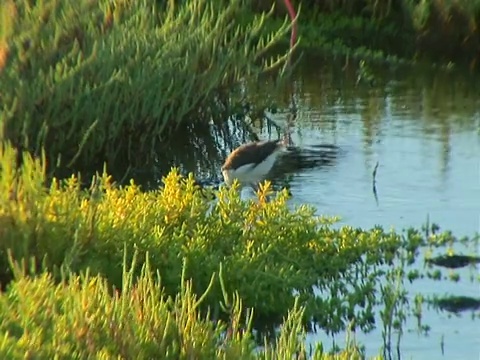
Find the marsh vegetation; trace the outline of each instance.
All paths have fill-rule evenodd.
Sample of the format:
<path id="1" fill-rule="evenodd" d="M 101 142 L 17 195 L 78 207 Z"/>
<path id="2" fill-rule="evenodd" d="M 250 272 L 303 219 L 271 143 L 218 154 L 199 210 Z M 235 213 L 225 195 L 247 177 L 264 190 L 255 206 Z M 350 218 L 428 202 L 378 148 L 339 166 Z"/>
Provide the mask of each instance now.
<path id="1" fill-rule="evenodd" d="M 273 191 L 273 184 L 265 183 L 253 200 L 243 200 L 235 189 L 200 189 L 194 176 L 178 168 L 170 169 L 182 155 L 211 161 L 205 153 L 212 150 L 218 159 L 238 143 L 255 138 L 254 127 L 265 122 L 267 112 L 289 109 L 294 94 L 283 97 L 282 88 L 290 86 L 291 60 L 296 48 L 282 51 L 281 44 L 289 38 L 290 23 L 274 8 L 260 14 L 251 1 L 169 1 L 165 3 L 142 1 L 79 1 L 75 3 L 47 0 L 42 2 L 6 1 L 1 3 L 0 70 L 0 285 L 0 330 L 3 336 L 0 352 L 4 358 L 98 357 L 103 358 L 249 358 L 282 359 L 311 354 L 315 359 L 364 358 L 363 345 L 349 338 L 344 349 L 332 354 L 319 342 L 310 349 L 304 339 L 313 329 L 331 335 L 381 330 L 383 343 L 378 356 L 389 357 L 399 349 L 406 321 L 412 316 L 419 319 L 419 329 L 428 330 L 428 325 L 421 321 L 423 305 L 432 304 L 444 309 L 479 309 L 476 299 L 458 296 L 439 298 L 416 296 L 409 292 L 407 284 L 427 278 L 457 282 L 461 275 L 455 271 L 431 267 L 453 262 L 460 266 L 477 262 L 472 254 L 456 254 L 456 245 L 477 244 L 478 237 L 459 239 L 449 232 L 439 232 L 435 224 L 402 231 L 380 227 L 362 228 L 338 223 L 335 217 L 319 216 L 315 207 L 303 204 L 292 206 L 287 190 Z M 306 30 L 323 34 L 316 46 L 305 32 L 305 44 L 349 55 L 354 51 L 363 61 L 357 76 L 370 85 L 377 78 L 368 65 L 370 53 L 357 50 L 393 17 L 399 3 L 391 0 L 386 7 L 372 2 L 305 2 L 302 9 L 317 9 L 308 13 Z M 148 188 L 124 176 L 146 169 L 159 169 Z M 330 45 L 334 34 L 346 34 L 366 28 L 365 38 Z M 414 56 L 415 49 L 407 48 L 399 52 L 387 50 L 394 57 Z M 374 114 L 366 111 L 366 132 L 373 131 Z M 403 39 L 394 25 L 383 39 Z M 418 16 L 420 4 L 436 6 L 441 2 L 429 1 L 408 7 Z M 369 8 L 368 17 L 345 19 Z M 270 91 L 260 91 L 259 83 L 268 83 Z M 426 26 L 435 18 L 430 15 L 419 25 Z M 327 97 L 319 99 L 327 106 L 333 100 Z M 325 28 L 308 28 L 317 22 Z"/>

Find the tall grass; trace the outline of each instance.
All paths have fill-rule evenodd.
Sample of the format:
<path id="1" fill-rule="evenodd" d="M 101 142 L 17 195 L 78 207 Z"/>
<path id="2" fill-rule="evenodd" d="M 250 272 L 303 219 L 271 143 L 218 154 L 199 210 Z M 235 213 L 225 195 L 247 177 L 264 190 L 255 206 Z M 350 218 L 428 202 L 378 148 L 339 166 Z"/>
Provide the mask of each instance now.
<path id="1" fill-rule="evenodd" d="M 195 123 L 208 124 L 211 119 L 225 120 L 237 82 L 245 78 L 253 78 L 275 69 L 281 69 L 290 53 L 272 58 L 264 54 L 290 29 L 286 22 L 278 31 L 267 32 L 264 28 L 265 15 L 251 22 L 238 21 L 244 16 L 250 0 L 237 0 L 226 2 L 188 0 L 180 3 L 169 1 L 164 6 L 154 1 L 93 1 L 83 0 L 72 2 L 49 0 L 38 2 L 6 0 L 0 4 L 1 31 L 0 36 L 0 138 L 9 140 L 19 148 L 30 150 L 38 155 L 43 147 L 52 166 L 61 154 L 61 164 L 74 167 L 82 165 L 101 166 L 105 160 L 111 165 L 120 162 L 138 165 L 152 159 L 157 146 L 169 140 L 169 135 L 180 127 Z"/>

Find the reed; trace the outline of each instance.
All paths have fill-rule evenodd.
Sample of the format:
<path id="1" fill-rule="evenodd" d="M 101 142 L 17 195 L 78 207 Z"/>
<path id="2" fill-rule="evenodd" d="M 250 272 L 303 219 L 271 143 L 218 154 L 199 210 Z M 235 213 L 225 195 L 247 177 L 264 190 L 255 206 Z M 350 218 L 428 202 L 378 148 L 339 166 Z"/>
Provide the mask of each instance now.
<path id="1" fill-rule="evenodd" d="M 199 1 L 169 1 L 164 5 L 150 1 L 93 1 L 83 0 L 72 3 L 55 0 L 36 2 L 6 0 L 0 6 L 1 29 L 0 42 L 0 138 L 10 140 L 17 148 L 29 150 L 38 156 L 44 147 L 51 166 L 60 158 L 63 165 L 78 169 L 82 164 L 98 169 L 106 160 L 110 165 L 115 163 L 144 164 L 154 157 L 157 146 L 168 141 L 170 134 L 185 124 L 208 124 L 213 118 L 218 121 L 223 120 L 240 80 L 254 78 L 273 70 L 281 70 L 291 52 L 272 57 L 265 55 L 288 31 L 290 26 L 287 20 L 280 28 L 270 32 L 264 29 L 265 19 L 271 16 L 271 12 L 250 21 L 240 21 L 249 7 L 250 0 L 237 0 L 225 2 Z"/>

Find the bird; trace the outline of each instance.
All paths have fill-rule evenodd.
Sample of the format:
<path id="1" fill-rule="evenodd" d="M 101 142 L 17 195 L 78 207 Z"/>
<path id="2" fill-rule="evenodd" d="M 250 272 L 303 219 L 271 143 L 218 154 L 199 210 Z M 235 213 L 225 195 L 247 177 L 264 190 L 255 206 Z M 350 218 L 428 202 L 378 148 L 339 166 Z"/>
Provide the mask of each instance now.
<path id="1" fill-rule="evenodd" d="M 221 169 L 226 186 L 231 186 L 237 178 L 241 189 L 245 187 L 250 187 L 256 190 L 260 181 L 265 179 L 268 174 L 273 167 L 279 155 L 286 149 L 287 145 L 286 139 L 277 139 L 279 140 L 258 141 L 250 142 L 242 145 L 235 149 L 226 159 Z"/>

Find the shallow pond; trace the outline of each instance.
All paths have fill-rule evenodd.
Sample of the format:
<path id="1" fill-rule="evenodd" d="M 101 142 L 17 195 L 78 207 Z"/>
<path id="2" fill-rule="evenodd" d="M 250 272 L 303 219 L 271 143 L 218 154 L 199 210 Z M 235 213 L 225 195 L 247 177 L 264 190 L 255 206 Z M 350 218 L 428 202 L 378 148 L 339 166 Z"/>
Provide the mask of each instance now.
<path id="1" fill-rule="evenodd" d="M 277 169 L 280 181 L 287 181 L 295 204 L 308 203 L 314 205 L 320 214 L 341 216 L 341 223 L 357 227 L 369 228 L 377 225 L 400 230 L 411 226 L 419 228 L 428 220 L 440 225 L 441 229 L 450 230 L 457 236 L 471 236 L 480 230 L 480 85 L 467 76 L 433 72 L 406 70 L 387 73 L 380 70 L 375 72 L 374 81 L 358 81 L 359 69 L 346 70 L 334 65 L 324 64 L 314 58 L 304 62 L 292 83 L 291 93 L 286 95 L 297 109 L 296 120 L 289 120 L 290 110 L 270 116 L 284 127 L 289 121 L 293 141 L 299 148 L 299 155 L 287 158 L 280 166 L 288 171 L 288 175 Z M 472 311 L 456 315 L 423 307 L 423 321 L 431 327 L 427 335 L 418 330 L 416 319 L 409 319 L 401 343 L 401 357 L 407 359 L 444 358 L 455 359 L 476 359 L 480 353 L 480 320 L 472 318 Z M 459 282 L 426 280 L 415 281 L 408 289 L 412 297 L 418 292 L 426 295 L 461 295 L 479 298 L 478 269 L 470 267 L 458 271 L 461 277 Z M 356 338 L 366 346 L 367 355 L 375 355 L 382 346 L 382 330 L 380 326 L 369 334 L 356 334 Z M 321 332 L 309 336 L 308 341 L 322 340 L 327 349 L 335 342 L 341 346 L 346 338 L 343 333 L 333 339 Z M 373 190 L 373 172 L 377 163 L 376 178 L 376 197 Z M 471 255 L 479 249 L 457 249 Z M 267 139 L 268 133 L 264 127 L 257 130 Z"/>
<path id="2" fill-rule="evenodd" d="M 273 173 L 275 185 L 288 185 L 292 194 L 291 205 L 307 203 L 316 207 L 319 214 L 341 216 L 341 224 L 367 228 L 377 225 L 400 230 L 410 227 L 419 228 L 428 221 L 439 224 L 442 230 L 451 230 L 458 237 L 475 235 L 480 229 L 480 81 L 468 75 L 442 71 L 402 69 L 393 70 L 377 69 L 369 71 L 314 57 L 305 57 L 293 77 L 287 91 L 279 93 L 268 81 L 256 85 L 253 101 L 266 99 L 278 105 L 278 111 L 268 116 L 281 127 L 289 126 L 296 150 L 282 159 Z M 424 305 L 422 321 L 431 328 L 426 334 L 419 329 L 416 318 L 409 316 L 400 345 L 401 359 L 477 359 L 480 352 L 480 327 L 479 310 L 462 312 L 458 314 L 435 310 Z M 412 300 L 417 292 L 427 296 L 459 295 L 480 298 L 478 268 L 467 267 L 456 271 L 460 274 L 459 282 L 420 279 L 407 286 Z M 214 174 L 219 177 L 221 162 L 230 149 L 205 157 L 205 144 L 198 143 L 194 152 L 186 146 L 176 153 L 184 153 L 171 161 L 186 171 L 195 171 L 199 177 Z M 376 355 L 383 344 L 381 323 L 377 321 L 377 329 L 367 334 L 356 334 L 356 338 L 365 346 L 367 355 Z M 308 336 L 309 343 L 321 340 L 327 350 L 334 344 L 344 345 L 345 333 L 331 338 L 321 331 Z M 277 134 L 263 121 L 254 121 L 252 127 L 260 139 L 277 138 Z M 471 255 L 479 252 L 475 245 L 454 250 Z M 378 162 L 376 177 L 376 195 L 373 190 L 373 172 Z M 292 119 L 292 105 L 296 110 L 296 117 Z M 170 166 L 170 160 L 163 163 L 164 168 Z"/>

